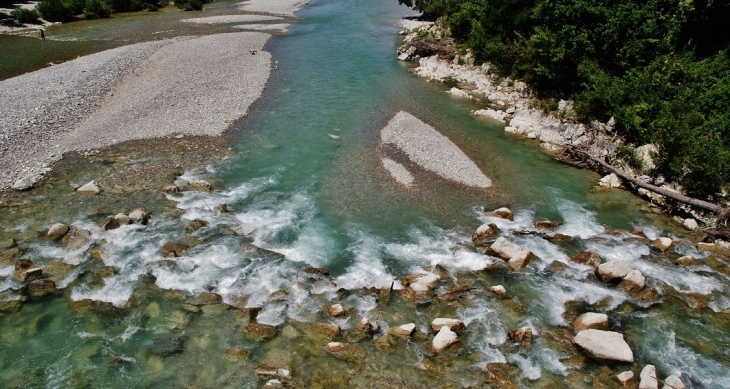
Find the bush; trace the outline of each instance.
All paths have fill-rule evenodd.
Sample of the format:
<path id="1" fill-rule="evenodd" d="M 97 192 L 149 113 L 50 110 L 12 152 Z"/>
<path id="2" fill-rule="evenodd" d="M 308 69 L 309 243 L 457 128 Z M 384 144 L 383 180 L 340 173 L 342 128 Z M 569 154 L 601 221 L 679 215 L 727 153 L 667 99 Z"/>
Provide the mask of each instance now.
<path id="1" fill-rule="evenodd" d="M 29 24 L 36 24 L 40 22 L 38 18 L 39 18 L 39 13 L 34 9 L 30 9 L 18 8 L 11 11 L 10 15 L 20 23 Z"/>
<path id="2" fill-rule="evenodd" d="M 174 0 L 174 4 L 179 8 L 185 11 L 196 10 L 200 10 L 202 9 L 204 4 L 202 1 L 198 0 Z"/>
<path id="3" fill-rule="evenodd" d="M 101 0 L 86 0 L 86 5 L 84 11 L 84 15 L 86 19 L 91 19 L 106 18 L 110 16 L 111 10 L 108 5 Z"/>
<path id="4" fill-rule="evenodd" d="M 42 0 L 36 5 L 36 9 L 45 20 L 52 22 L 67 22 L 74 19 L 74 14 L 64 4 L 61 0 Z"/>

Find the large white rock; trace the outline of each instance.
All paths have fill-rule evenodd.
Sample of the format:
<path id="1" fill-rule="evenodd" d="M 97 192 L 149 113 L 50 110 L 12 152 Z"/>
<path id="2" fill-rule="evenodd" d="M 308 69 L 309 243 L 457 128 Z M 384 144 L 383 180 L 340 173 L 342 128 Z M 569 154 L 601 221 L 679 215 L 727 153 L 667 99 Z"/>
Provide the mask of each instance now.
<path id="1" fill-rule="evenodd" d="M 399 336 L 407 337 L 411 336 L 415 332 L 416 326 L 414 323 L 407 323 L 409 324 L 405 324 L 395 327 L 391 328 L 389 332 Z"/>
<path id="2" fill-rule="evenodd" d="M 496 225 L 492 223 L 486 223 L 477 228 L 477 229 L 472 235 L 472 240 L 475 245 L 479 245 L 484 244 L 486 240 L 496 235 L 498 229 Z"/>
<path id="3" fill-rule="evenodd" d="M 49 229 L 46 235 L 48 239 L 57 239 L 62 237 L 67 234 L 69 230 L 68 226 L 62 223 L 54 223 Z"/>
<path id="4" fill-rule="evenodd" d="M 588 312 L 580 315 L 575 319 L 574 324 L 574 331 L 578 332 L 584 330 L 588 329 L 592 329 L 607 330 L 609 325 L 608 318 L 607 314 Z"/>
<path id="5" fill-rule="evenodd" d="M 631 371 L 624 371 L 624 372 L 617 374 L 613 379 L 624 387 L 631 385 L 634 381 L 634 373 Z"/>
<path id="6" fill-rule="evenodd" d="M 100 189 L 96 181 L 90 181 L 90 182 L 82 186 L 75 190 L 78 192 L 96 195 L 100 193 Z"/>
<path id="7" fill-rule="evenodd" d="M 652 244 L 653 246 L 661 251 L 665 251 L 669 249 L 673 243 L 673 239 L 666 237 L 660 237 L 653 241 Z"/>
<path id="8" fill-rule="evenodd" d="M 646 365 L 642 370 L 640 374 L 640 380 L 639 384 L 638 389 L 659 389 L 656 368 L 654 365 Z"/>
<path id="9" fill-rule="evenodd" d="M 419 298 L 426 297 L 430 296 L 434 287 L 438 284 L 440 277 L 433 273 L 428 273 L 424 274 L 415 276 L 416 278 L 411 281 L 408 287 L 404 290 L 404 294 L 408 297 L 413 298 Z"/>
<path id="10" fill-rule="evenodd" d="M 14 190 L 21 191 L 29 190 L 33 188 L 33 183 L 27 178 L 21 178 L 17 180 L 16 180 L 12 186 L 10 187 Z"/>
<path id="11" fill-rule="evenodd" d="M 683 226 L 687 229 L 691 231 L 697 230 L 699 227 L 699 226 L 696 220 L 692 218 L 688 218 L 683 221 Z"/>
<path id="12" fill-rule="evenodd" d="M 592 329 L 588 329 L 579 332 L 574 338 L 573 342 L 590 356 L 598 360 L 612 361 L 632 363 L 634 359 L 633 353 L 628 344 L 626 343 L 622 334 L 615 332 Z"/>
<path id="13" fill-rule="evenodd" d="M 604 282 L 611 282 L 617 280 L 622 279 L 632 270 L 631 266 L 624 262 L 620 260 L 613 260 L 602 264 L 597 267 L 596 272 L 597 276 Z"/>
<path id="14" fill-rule="evenodd" d="M 616 174 L 612 173 L 604 177 L 599 180 L 599 186 L 611 188 L 617 188 L 621 187 L 621 180 Z"/>
<path id="15" fill-rule="evenodd" d="M 507 295 L 507 291 L 503 285 L 495 285 L 497 286 L 492 286 L 488 288 L 488 291 L 493 294 L 499 297 L 504 297 Z"/>
<path id="16" fill-rule="evenodd" d="M 450 330 L 447 326 L 443 326 L 439 331 L 434 338 L 431 343 L 431 351 L 436 354 L 440 353 L 459 342 L 458 335 L 454 331 Z"/>
<path id="17" fill-rule="evenodd" d="M 434 333 L 436 333 L 444 326 L 449 328 L 450 330 L 455 331 L 463 330 L 465 327 L 462 321 L 457 319 L 445 318 L 435 318 L 431 323 L 431 328 Z"/>
<path id="18" fill-rule="evenodd" d="M 674 375 L 670 375 L 665 379 L 663 388 L 661 389 L 686 389 L 686 387 L 683 381 L 678 377 Z"/>
<path id="19" fill-rule="evenodd" d="M 624 278 L 619 285 L 620 289 L 630 292 L 639 292 L 644 289 L 645 283 L 645 278 L 642 273 L 638 270 L 631 270 Z"/>
<path id="20" fill-rule="evenodd" d="M 505 237 L 499 237 L 490 247 L 493 251 L 497 253 L 502 259 L 508 260 L 522 252 L 522 248 L 516 244 L 509 242 Z"/>

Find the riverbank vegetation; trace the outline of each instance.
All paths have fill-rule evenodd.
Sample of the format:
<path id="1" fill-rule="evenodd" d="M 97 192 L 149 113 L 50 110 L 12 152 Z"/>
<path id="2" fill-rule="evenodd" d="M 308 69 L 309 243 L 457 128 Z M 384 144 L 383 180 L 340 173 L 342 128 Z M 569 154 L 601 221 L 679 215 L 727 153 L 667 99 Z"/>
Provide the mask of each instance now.
<path id="1" fill-rule="evenodd" d="M 571 98 L 576 100 L 577 119 L 584 121 L 615 119 L 617 132 L 629 142 L 638 145 L 654 142 L 660 150 L 659 161 L 655 174 L 679 181 L 689 195 L 721 201 L 723 187 L 730 183 L 730 30 L 724 24 L 730 17 L 730 3 L 713 0 L 650 0 L 642 2 L 627 0 L 398 0 L 424 13 L 422 17 L 440 21 L 463 46 L 472 50 L 478 60 L 491 62 L 501 73 L 524 80 L 545 100 Z"/>

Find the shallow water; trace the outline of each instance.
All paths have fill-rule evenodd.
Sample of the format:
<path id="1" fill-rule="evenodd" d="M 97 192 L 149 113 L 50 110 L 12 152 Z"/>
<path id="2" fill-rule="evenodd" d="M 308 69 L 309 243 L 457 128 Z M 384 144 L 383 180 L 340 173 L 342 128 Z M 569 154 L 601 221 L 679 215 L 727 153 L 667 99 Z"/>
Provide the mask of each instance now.
<path id="1" fill-rule="evenodd" d="M 124 188 L 81 200 L 67 188 L 127 168 L 150 165 L 155 157 L 131 159 L 122 152 L 103 154 L 15 203 L 5 206 L 3 239 L 14 237 L 25 256 L 42 265 L 55 258 L 78 267 L 56 284 L 63 288 L 59 296 L 31 299 L 15 312 L 0 313 L 0 387 L 259 387 L 264 383 L 252 373 L 259 364 L 291 366 L 296 387 L 483 387 L 486 362 L 504 362 L 516 367 L 510 377 L 523 387 L 591 387 L 628 368 L 637 374 L 646 363 L 656 364 L 661 377 L 681 372 L 690 388 L 730 387 L 730 349 L 726 260 L 695 251 L 685 233 L 641 210 L 644 204 L 626 192 L 593 192 L 597 175 L 555 163 L 532 144 L 506 135 L 499 125 L 470 117 L 474 104 L 445 94 L 446 87 L 416 78 L 394 57 L 399 18 L 411 12 L 393 0 L 359 1 L 315 0 L 299 14 L 301 20 L 266 46 L 278 64 L 264 96 L 224 140 L 233 150 L 221 161 L 186 170 L 177 182 L 207 179 L 218 189 L 213 192 L 185 190 L 179 195 L 160 195 L 158 188 L 173 182 L 174 174 L 160 174 L 156 181 L 140 183 L 142 196 L 125 195 Z M 406 110 L 438 129 L 464 150 L 495 184 L 489 191 L 464 188 L 427 175 L 411 191 L 398 186 L 379 163 L 378 132 L 398 110 Z M 539 331 L 572 328 L 571 319 L 588 310 L 609 313 L 611 329 L 624 333 L 638 360 L 633 366 L 574 361 L 575 352 L 555 344 L 548 336 L 538 336 L 529 350 L 509 341 L 507 331 L 524 325 Z M 414 321 L 420 333 L 383 352 L 369 340 L 360 342 L 365 354 L 353 363 L 332 358 L 323 348 L 326 341 L 308 334 L 304 322 L 330 322 L 351 330 L 363 316 L 386 328 Z M 650 305 L 595 279 L 588 267 L 572 262 L 569 257 L 585 249 L 596 249 L 605 260 L 622 259 L 643 272 L 660 293 L 659 304 Z M 485 221 L 497 224 L 505 237 L 533 251 L 539 257 L 521 272 L 483 269 L 500 261 L 471 246 L 470 233 Z M 389 304 L 378 303 L 376 288 L 438 264 L 445 269 L 438 291 L 443 297 L 457 285 L 467 284 L 471 289 L 425 304 L 415 304 L 394 292 Z M 124 16 L 137 27 L 128 39 L 143 41 L 152 29 L 177 34 L 225 31 L 225 27 L 210 27 L 179 23 L 181 13 Z M 214 291 L 228 304 L 262 308 L 256 321 L 279 327 L 278 336 L 262 343 L 245 338 L 241 329 L 250 322 L 246 314 L 221 303 L 191 308 L 191 295 Z M 437 357 L 428 352 L 429 324 L 434 317 L 458 317 L 468 325 L 459 349 Z M 126 24 L 119 19 L 61 26 L 54 36 L 87 42 L 92 36 L 122 44 Z M 58 220 L 92 231 L 92 241 L 70 252 L 63 242 L 42 240 L 37 233 Z M 95 224 L 105 216 L 142 206 L 151 211 L 151 223 L 104 231 Z M 21 294 L 11 261 L 0 266 L 0 300 L 18 299 Z M 650 239 L 669 234 L 679 241 L 667 255 L 625 232 L 635 226 L 642 227 Z M 544 238 L 532 223 L 544 218 L 566 222 L 555 231 L 574 237 L 569 243 Z M 185 242 L 191 250 L 173 261 L 162 259 L 160 248 L 165 241 Z M 483 216 L 481 211 L 507 205 L 516 212 L 513 222 Z M 339 301 L 348 311 L 346 318 L 331 319 L 319 312 L 324 304 Z M 672 260 L 682 254 L 700 258 L 700 267 L 674 267 Z M 488 296 L 487 286 L 504 284 L 511 298 L 503 300 Z M 303 271 L 310 267 L 327 267 L 332 278 L 313 276 Z M 192 234 L 185 228 L 195 218 L 209 223 Z M 217 3 L 210 13 L 233 12 L 232 3 Z M 554 261 L 564 263 L 564 270 L 548 271 Z M 286 291 L 281 299 L 271 299 L 271 293 Z M 221 204 L 228 204 L 228 214 L 217 211 Z"/>

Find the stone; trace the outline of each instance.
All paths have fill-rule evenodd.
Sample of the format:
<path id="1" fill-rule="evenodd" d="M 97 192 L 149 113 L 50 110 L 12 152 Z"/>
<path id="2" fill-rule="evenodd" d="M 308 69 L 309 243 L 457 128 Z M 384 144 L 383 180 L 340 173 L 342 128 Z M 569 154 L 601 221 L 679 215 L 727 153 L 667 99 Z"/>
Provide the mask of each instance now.
<path id="1" fill-rule="evenodd" d="M 446 326 L 451 330 L 455 332 L 459 332 L 465 330 L 466 328 L 464 324 L 461 320 L 448 318 L 435 318 L 431 323 L 431 328 L 433 333 L 437 333 L 442 327 Z"/>
<path id="2" fill-rule="evenodd" d="M 440 280 L 440 276 L 433 273 L 425 273 L 427 274 L 412 275 L 407 277 L 408 286 L 402 292 L 405 297 L 412 299 L 417 299 L 430 298 L 433 294 L 433 290 Z"/>
<path id="3" fill-rule="evenodd" d="M 276 366 L 260 365 L 254 369 L 254 374 L 258 377 L 264 379 L 274 378 L 279 380 L 286 381 L 290 381 L 292 378 L 292 369 L 287 366 Z"/>
<path id="4" fill-rule="evenodd" d="M 613 188 L 620 188 L 622 184 L 620 179 L 619 178 L 615 173 L 612 173 L 600 179 L 598 185 L 602 187 Z"/>
<path id="5" fill-rule="evenodd" d="M 522 327 L 508 331 L 508 335 L 514 342 L 521 343 L 519 344 L 524 347 L 528 347 L 532 344 L 533 334 L 532 329 L 528 327 Z"/>
<path id="6" fill-rule="evenodd" d="M 351 329 L 347 332 L 346 337 L 347 341 L 351 343 L 356 343 L 368 338 L 372 337 L 374 330 L 373 326 L 367 318 L 362 318 L 355 327 Z"/>
<path id="7" fill-rule="evenodd" d="M 534 256 L 532 252 L 528 250 L 524 250 L 520 252 L 520 253 L 513 257 L 508 261 L 508 265 L 512 271 L 519 271 L 523 269 L 529 262 Z"/>
<path id="8" fill-rule="evenodd" d="M 108 216 L 105 218 L 98 224 L 101 229 L 107 231 L 116 229 L 120 227 L 120 225 L 118 221 L 115 217 L 111 216 Z"/>
<path id="9" fill-rule="evenodd" d="M 54 223 L 49 229 L 46 235 L 47 238 L 53 240 L 58 239 L 62 237 L 67 234 L 69 230 L 68 226 L 62 223 Z"/>
<path id="10" fill-rule="evenodd" d="M 164 193 L 171 194 L 175 194 L 180 192 L 180 188 L 176 185 L 168 185 L 164 187 L 163 186 L 162 190 Z"/>
<path id="11" fill-rule="evenodd" d="M 487 216 L 492 216 L 497 217 L 508 220 L 513 221 L 514 219 L 512 211 L 509 208 L 503 207 L 495 210 L 491 212 L 485 212 L 486 217 Z"/>
<path id="12" fill-rule="evenodd" d="M 68 238 L 67 249 L 70 251 L 74 251 L 79 249 L 88 243 L 91 236 L 91 231 L 84 229 L 74 229 L 68 234 Z"/>
<path id="13" fill-rule="evenodd" d="M 160 355 L 162 356 L 175 354 L 183 352 L 184 350 L 185 339 L 179 336 L 159 335 L 154 337 L 153 338 L 153 344 L 151 349 L 151 353 L 155 355 Z"/>
<path id="14" fill-rule="evenodd" d="M 128 216 L 128 215 L 121 213 L 120 213 L 116 215 L 115 214 L 114 218 L 120 226 L 123 225 L 127 225 L 131 223 L 131 219 Z"/>
<path id="15" fill-rule="evenodd" d="M 96 195 L 100 193 L 100 188 L 97 182 L 95 181 L 91 181 L 86 184 L 76 189 L 77 192 L 87 194 Z"/>
<path id="16" fill-rule="evenodd" d="M 416 327 L 415 323 L 409 323 L 398 326 L 392 327 L 388 330 L 388 334 L 390 334 L 402 337 L 409 337 L 413 335 L 415 331 Z"/>
<path id="17" fill-rule="evenodd" d="M 682 380 L 678 377 L 674 375 L 669 375 L 671 376 L 666 377 L 664 381 L 664 385 L 661 389 L 686 389 L 686 386 Z"/>
<path id="18" fill-rule="evenodd" d="M 609 326 L 608 315 L 600 313 L 587 312 L 580 315 L 576 318 L 573 325 L 574 331 L 578 332 L 587 329 L 608 330 Z"/>
<path id="19" fill-rule="evenodd" d="M 329 304 L 324 306 L 323 310 L 328 316 L 333 317 L 341 317 L 345 316 L 345 311 L 342 306 L 341 304 L 335 304 L 329 305 Z"/>
<path id="20" fill-rule="evenodd" d="M 208 222 L 200 219 L 195 219 L 190 222 L 186 228 L 186 232 L 191 233 L 195 232 L 204 227 L 206 227 L 210 224 Z"/>
<path id="21" fill-rule="evenodd" d="M 607 262 L 600 265 L 596 268 L 596 274 L 602 281 L 607 283 L 622 279 L 633 269 L 626 263 L 620 260 L 614 260 Z"/>
<path id="22" fill-rule="evenodd" d="M 696 220 L 692 218 L 688 218 L 683 221 L 683 226 L 688 230 L 693 231 L 698 230 L 699 226 Z"/>
<path id="23" fill-rule="evenodd" d="M 435 336 L 430 344 L 430 351 L 435 354 L 438 354 L 443 352 L 449 348 L 458 344 L 459 340 L 458 336 L 455 332 L 450 330 L 447 326 L 443 326 Z"/>
<path id="24" fill-rule="evenodd" d="M 632 386 L 634 382 L 634 373 L 631 371 L 625 371 L 623 372 L 618 374 L 613 377 L 612 379 L 617 382 L 623 387 L 630 386 Z"/>
<path id="25" fill-rule="evenodd" d="M 361 360 L 365 358 L 365 351 L 358 343 L 354 343 L 329 342 L 325 347 L 326 351 L 338 359 L 352 362 L 354 361 Z"/>
<path id="26" fill-rule="evenodd" d="M 12 238 L 10 238 L 0 241 L 0 249 L 10 249 L 16 247 L 17 247 L 17 242 L 16 240 Z"/>
<path id="27" fill-rule="evenodd" d="M 31 268 L 20 269 L 16 270 L 14 274 L 15 278 L 22 282 L 26 282 L 38 279 L 42 276 L 42 269 L 35 267 L 29 267 Z"/>
<path id="28" fill-rule="evenodd" d="M 517 382 L 510 378 L 510 370 L 518 370 L 504 363 L 487 363 L 485 379 L 490 386 L 488 387 L 503 389 L 517 389 L 521 387 Z"/>
<path id="29" fill-rule="evenodd" d="M 553 229 L 561 226 L 565 223 L 556 221 L 544 220 L 546 221 L 538 221 L 534 222 L 534 226 L 537 228 L 546 229 Z"/>
<path id="30" fill-rule="evenodd" d="M 593 358 L 600 361 L 609 361 L 633 363 L 634 359 L 633 353 L 628 344 L 625 342 L 623 334 L 615 332 L 592 329 L 587 329 L 577 333 L 573 340 L 574 344 Z"/>
<path id="31" fill-rule="evenodd" d="M 146 225 L 148 222 L 150 218 L 149 213 L 148 215 L 145 211 L 138 209 L 136 209 L 129 213 L 128 217 L 133 223 L 138 224 Z"/>
<path id="32" fill-rule="evenodd" d="M 42 297 L 47 295 L 56 293 L 57 291 L 56 285 L 54 281 L 46 279 L 40 279 L 36 280 L 30 281 L 27 287 L 28 293 L 33 297 Z"/>
<path id="33" fill-rule="evenodd" d="M 674 241 L 670 238 L 666 237 L 662 237 L 655 239 L 652 243 L 653 246 L 661 251 L 665 251 L 669 249 L 672 245 Z"/>
<path id="34" fill-rule="evenodd" d="M 307 274 L 320 276 L 324 277 L 328 277 L 330 276 L 329 271 L 325 268 L 308 268 L 303 271 Z"/>
<path id="35" fill-rule="evenodd" d="M 603 263 L 603 259 L 601 258 L 599 254 L 591 250 L 587 250 L 582 252 L 571 257 L 572 261 L 590 266 L 596 268 Z"/>
<path id="36" fill-rule="evenodd" d="M 33 183 L 27 178 L 19 178 L 21 179 L 17 179 L 11 187 L 11 189 L 18 191 L 24 191 L 29 190 L 33 188 Z"/>
<path id="37" fill-rule="evenodd" d="M 645 278 L 642 273 L 638 270 L 631 270 L 618 285 L 618 289 L 623 290 L 627 292 L 636 293 L 640 292 L 644 288 L 645 284 Z"/>
<path id="38" fill-rule="evenodd" d="M 695 266 L 699 264 L 699 262 L 694 258 L 690 256 L 683 256 L 675 260 L 675 264 L 677 265 L 684 266 Z"/>
<path id="39" fill-rule="evenodd" d="M 500 285 L 495 285 L 497 286 L 492 286 L 488 288 L 488 292 L 497 296 L 498 297 L 503 298 L 507 296 L 507 292 L 504 286 Z"/>
<path id="40" fill-rule="evenodd" d="M 198 306 L 207 305 L 222 304 L 223 300 L 221 296 L 218 294 L 210 292 L 201 292 L 192 297 L 188 302 L 189 304 Z"/>
<path id="41" fill-rule="evenodd" d="M 14 312 L 18 310 L 21 306 L 23 301 L 15 299 L 17 300 L 6 300 L 0 301 L 0 312 Z"/>
<path id="42" fill-rule="evenodd" d="M 280 380 L 276 379 L 271 379 L 266 382 L 263 387 L 265 389 L 283 389 L 285 388 L 283 384 Z"/>
<path id="43" fill-rule="evenodd" d="M 181 243 L 173 242 L 168 242 L 163 245 L 162 249 L 162 253 L 163 257 L 181 257 L 186 253 L 189 248 L 187 245 Z"/>
<path id="44" fill-rule="evenodd" d="M 194 190 L 210 192 L 213 191 L 213 187 L 208 181 L 202 180 L 197 180 L 190 183 L 190 189 Z"/>
<path id="45" fill-rule="evenodd" d="M 225 204 L 221 204 L 218 208 L 218 211 L 221 213 L 228 213 L 229 211 L 228 205 L 224 203 Z"/>
<path id="46" fill-rule="evenodd" d="M 59 282 L 68 276 L 76 267 L 76 266 L 69 264 L 56 260 L 50 260 L 45 266 L 42 271 L 42 275 L 47 278 L 49 278 L 56 282 Z"/>
<path id="47" fill-rule="evenodd" d="M 234 348 L 230 348 L 226 350 L 226 358 L 230 361 L 235 361 L 242 360 L 247 359 L 250 353 L 249 351 L 245 349 Z"/>
<path id="48" fill-rule="evenodd" d="M 507 260 L 509 265 L 512 269 L 524 267 L 533 256 L 532 252 L 528 250 L 524 250 L 516 244 L 509 242 L 505 237 L 499 237 L 489 248 L 496 253 L 501 259 Z M 508 262 L 512 262 L 512 264 Z"/>
<path id="49" fill-rule="evenodd" d="M 472 236 L 472 242 L 476 245 L 481 245 L 485 244 L 488 239 L 495 236 L 499 230 L 495 224 L 491 223 L 486 223 L 477 228 L 477 229 Z"/>
<path id="50" fill-rule="evenodd" d="M 713 243 L 698 242 L 696 245 L 698 250 L 702 251 L 706 251 L 713 252 L 717 251 L 717 246 Z"/>
<path id="51" fill-rule="evenodd" d="M 326 323 L 301 323 L 301 330 L 309 337 L 316 340 L 322 340 L 333 341 L 341 336 L 341 329 L 338 325 L 334 324 Z"/>
<path id="52" fill-rule="evenodd" d="M 261 342 L 272 339 L 276 336 L 278 332 L 278 327 L 259 323 L 252 323 L 245 327 L 244 327 L 242 331 L 245 337 L 254 341 Z"/>
<path id="53" fill-rule="evenodd" d="M 640 374 L 640 379 L 638 389 L 659 389 L 659 385 L 657 377 L 656 368 L 654 365 L 646 365 L 642 370 Z"/>

